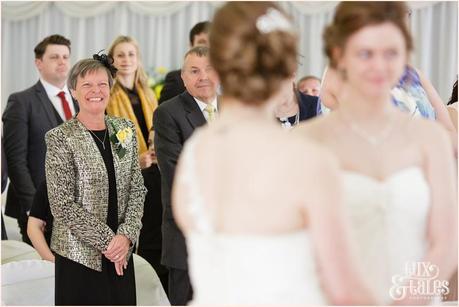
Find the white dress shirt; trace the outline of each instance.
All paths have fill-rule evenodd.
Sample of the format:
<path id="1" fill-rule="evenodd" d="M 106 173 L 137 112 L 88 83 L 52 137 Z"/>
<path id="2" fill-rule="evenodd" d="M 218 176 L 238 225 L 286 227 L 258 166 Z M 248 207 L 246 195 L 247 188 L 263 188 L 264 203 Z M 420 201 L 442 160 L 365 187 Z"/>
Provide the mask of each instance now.
<path id="1" fill-rule="evenodd" d="M 65 91 L 65 97 L 69 105 L 72 116 L 76 115 L 75 114 L 75 109 L 71 95 L 67 86 L 67 84 L 61 89 L 51 84 L 44 80 L 45 79 L 40 78 L 40 80 L 45 89 L 46 92 L 55 109 L 60 116 L 63 121 L 65 122 L 66 121 L 65 114 L 63 109 L 61 100 L 58 95 L 61 91 Z"/>

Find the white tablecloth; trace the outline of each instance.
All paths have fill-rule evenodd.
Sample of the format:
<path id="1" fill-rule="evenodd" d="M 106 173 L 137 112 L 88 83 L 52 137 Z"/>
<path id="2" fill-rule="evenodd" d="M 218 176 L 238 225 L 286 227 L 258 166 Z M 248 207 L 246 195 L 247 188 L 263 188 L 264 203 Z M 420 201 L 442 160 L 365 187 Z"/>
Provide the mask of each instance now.
<path id="1" fill-rule="evenodd" d="M 41 260 L 37 252 L 29 245 L 19 241 L 8 240 L 1 241 L 2 285 L 2 305 L 54 305 L 54 264 L 47 261 Z M 134 266 L 136 283 L 137 301 L 137 305 L 155 305 L 166 306 L 170 305 L 164 290 L 156 273 L 149 263 L 144 259 L 134 253 Z"/>
<path id="2" fill-rule="evenodd" d="M 5 264 L 13 261 L 26 260 L 36 259 L 37 261 L 42 259 L 33 247 L 25 243 L 20 241 L 10 240 L 1 240 L 1 264 Z"/>

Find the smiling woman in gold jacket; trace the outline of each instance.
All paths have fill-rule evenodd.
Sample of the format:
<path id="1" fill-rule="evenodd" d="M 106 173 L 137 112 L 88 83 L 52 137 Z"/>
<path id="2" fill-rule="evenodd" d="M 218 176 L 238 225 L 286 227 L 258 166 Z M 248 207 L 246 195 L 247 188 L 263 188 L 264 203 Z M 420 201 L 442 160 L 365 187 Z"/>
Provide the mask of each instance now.
<path id="1" fill-rule="evenodd" d="M 54 220 L 51 243 L 51 249 L 56 252 L 55 267 L 55 305 L 136 305 L 136 298 L 134 269 L 131 254 L 141 227 L 144 197 L 146 192 L 140 170 L 138 157 L 137 142 L 133 123 L 127 119 L 111 117 L 104 114 L 113 81 L 111 74 L 115 70 L 110 64 L 107 57 L 95 55 L 95 59 L 81 60 L 71 69 L 68 84 L 72 95 L 79 103 L 80 111 L 76 117 L 46 133 L 47 152 L 46 157 L 46 175 L 50 205 Z"/>

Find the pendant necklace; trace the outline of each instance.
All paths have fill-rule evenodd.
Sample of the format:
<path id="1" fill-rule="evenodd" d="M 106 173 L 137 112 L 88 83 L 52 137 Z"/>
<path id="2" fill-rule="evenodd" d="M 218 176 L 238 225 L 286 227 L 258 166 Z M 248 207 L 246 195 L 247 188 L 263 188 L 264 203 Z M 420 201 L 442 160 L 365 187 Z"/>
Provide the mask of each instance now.
<path id="1" fill-rule="evenodd" d="M 105 131 L 103 141 L 92 131 L 88 129 L 87 129 L 90 133 L 96 137 L 98 141 L 102 144 L 103 150 L 105 150 L 105 142 L 107 134 L 107 130 L 109 129 L 105 129 Z"/>
<path id="2" fill-rule="evenodd" d="M 87 131 L 89 131 L 102 145 L 103 150 L 105 150 L 106 149 L 105 144 L 105 142 L 107 134 L 108 129 L 106 127 L 105 131 L 103 140 L 102 140 L 91 130 L 86 127 L 78 118 L 79 117 L 75 117 Z"/>
<path id="3" fill-rule="evenodd" d="M 367 132 L 359 125 L 346 116 L 343 112 L 340 112 L 341 117 L 344 122 L 348 125 L 353 133 L 357 135 L 363 139 L 371 145 L 375 147 L 379 145 L 385 141 L 389 137 L 395 126 L 394 124 L 395 120 L 395 116 L 391 116 L 386 127 L 377 135 L 373 135 Z"/>

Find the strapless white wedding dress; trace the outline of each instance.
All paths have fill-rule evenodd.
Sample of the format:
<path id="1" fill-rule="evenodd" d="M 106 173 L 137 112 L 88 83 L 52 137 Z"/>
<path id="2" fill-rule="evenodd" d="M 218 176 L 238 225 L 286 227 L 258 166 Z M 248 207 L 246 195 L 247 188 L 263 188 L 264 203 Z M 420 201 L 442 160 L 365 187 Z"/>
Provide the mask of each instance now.
<path id="1" fill-rule="evenodd" d="M 393 301 L 389 291 L 397 289 L 397 283 L 392 283 L 392 277 L 398 275 L 405 276 L 405 269 L 407 264 L 422 260 L 427 250 L 427 220 L 430 207 L 430 190 L 421 168 L 417 167 L 409 167 L 399 171 L 382 181 L 375 180 L 371 177 L 358 173 L 347 171 L 343 171 L 345 203 L 351 227 L 351 234 L 357 248 L 358 262 L 369 283 L 380 302 L 387 304 Z"/>
<path id="2" fill-rule="evenodd" d="M 195 135 L 187 143 L 182 154 L 184 171 L 178 180 L 182 180 L 189 186 L 190 194 L 188 206 L 196 226 L 194 230 L 186 235 L 188 255 L 189 273 L 193 291 L 193 299 L 189 304 L 209 305 L 226 304 L 251 304 L 264 305 L 269 304 L 284 305 L 288 304 L 317 305 L 327 305 L 319 283 L 310 235 L 306 229 L 291 233 L 267 235 L 240 234 L 236 235 L 216 232 L 212 221 L 205 210 L 204 201 L 199 193 L 199 187 L 194 168 L 194 158 L 193 151 Z"/>

